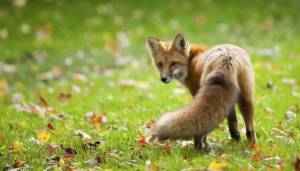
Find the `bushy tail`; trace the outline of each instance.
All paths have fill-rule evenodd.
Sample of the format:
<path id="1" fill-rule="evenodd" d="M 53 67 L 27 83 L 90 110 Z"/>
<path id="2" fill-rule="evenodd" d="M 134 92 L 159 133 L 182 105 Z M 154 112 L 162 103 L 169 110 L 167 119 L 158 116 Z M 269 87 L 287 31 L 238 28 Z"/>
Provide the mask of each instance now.
<path id="1" fill-rule="evenodd" d="M 237 77 L 236 73 L 234 72 L 231 64 L 224 63 L 220 68 L 209 74 L 205 76 L 205 78 L 199 91 L 192 102 L 187 106 L 178 110 L 178 111 L 166 113 L 158 119 L 154 126 L 152 130 L 152 135 L 158 137 L 158 139 L 173 139 L 190 138 L 195 136 L 202 135 L 206 134 L 211 131 L 219 125 L 222 122 L 234 105 L 237 100 L 239 89 L 235 81 Z"/>

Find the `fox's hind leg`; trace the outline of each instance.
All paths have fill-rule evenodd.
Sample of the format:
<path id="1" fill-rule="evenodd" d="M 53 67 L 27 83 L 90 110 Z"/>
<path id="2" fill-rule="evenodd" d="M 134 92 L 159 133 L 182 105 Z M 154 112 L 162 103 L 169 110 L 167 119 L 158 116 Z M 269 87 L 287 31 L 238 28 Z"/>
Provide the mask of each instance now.
<path id="1" fill-rule="evenodd" d="M 207 135 L 202 135 L 198 136 L 195 136 L 194 139 L 194 145 L 195 149 L 200 150 L 207 148 L 208 148 L 207 137 Z"/>
<path id="2" fill-rule="evenodd" d="M 243 116 L 245 122 L 246 128 L 246 133 L 248 141 L 252 143 L 252 144 L 256 144 L 257 142 L 256 134 L 254 130 L 253 118 L 254 112 L 254 107 L 253 100 L 242 96 L 239 100 L 239 108 Z"/>
<path id="3" fill-rule="evenodd" d="M 254 104 L 253 100 L 254 78 L 252 70 L 250 69 L 251 70 L 247 70 L 242 73 L 239 79 L 239 84 L 241 92 L 240 91 L 240 96 L 238 102 L 239 107 L 240 111 L 242 114 L 245 122 L 246 128 L 246 133 L 248 141 L 252 143 L 253 144 L 257 143 L 256 132 L 255 134 L 254 127 Z"/>
<path id="4" fill-rule="evenodd" d="M 240 140 L 240 134 L 238 128 L 238 122 L 236 114 L 235 107 L 233 107 L 229 114 L 227 118 L 227 121 L 230 133 L 232 139 L 238 141 Z"/>

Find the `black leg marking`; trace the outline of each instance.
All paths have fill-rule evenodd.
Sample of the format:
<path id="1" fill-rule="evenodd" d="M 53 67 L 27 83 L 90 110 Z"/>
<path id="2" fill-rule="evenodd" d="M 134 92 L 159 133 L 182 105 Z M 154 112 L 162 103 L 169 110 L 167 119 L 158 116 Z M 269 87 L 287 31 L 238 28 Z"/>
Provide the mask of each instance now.
<path id="1" fill-rule="evenodd" d="M 202 135 L 200 136 L 195 136 L 194 139 L 194 145 L 195 149 L 200 150 L 204 150 L 202 149 L 208 148 L 208 144 L 206 140 L 207 140 L 206 136 L 208 135 Z"/>
<path id="2" fill-rule="evenodd" d="M 231 137 L 235 140 L 238 141 L 240 140 L 240 134 L 238 128 L 238 122 L 235 109 L 233 106 L 233 108 L 230 112 L 227 118 L 228 125 Z"/>
<path id="3" fill-rule="evenodd" d="M 257 139 L 256 134 L 254 130 L 250 131 L 247 131 L 246 134 L 248 141 L 252 144 L 257 144 Z"/>

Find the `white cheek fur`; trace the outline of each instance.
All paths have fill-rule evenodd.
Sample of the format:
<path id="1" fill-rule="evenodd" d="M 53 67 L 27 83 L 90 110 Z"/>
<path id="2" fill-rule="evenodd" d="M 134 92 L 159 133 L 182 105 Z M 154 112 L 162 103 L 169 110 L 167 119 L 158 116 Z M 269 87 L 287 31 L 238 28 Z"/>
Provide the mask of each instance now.
<path id="1" fill-rule="evenodd" d="M 176 69 L 173 71 L 173 75 L 176 75 L 180 73 L 180 69 Z"/>

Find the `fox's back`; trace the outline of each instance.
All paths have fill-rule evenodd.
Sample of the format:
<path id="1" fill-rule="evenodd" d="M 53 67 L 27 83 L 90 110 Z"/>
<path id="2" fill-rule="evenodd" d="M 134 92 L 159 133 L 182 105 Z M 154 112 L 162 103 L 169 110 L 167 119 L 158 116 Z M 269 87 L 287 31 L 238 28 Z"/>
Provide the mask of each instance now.
<path id="1" fill-rule="evenodd" d="M 235 45 L 229 44 L 223 44 L 212 47 L 200 55 L 200 57 L 204 63 L 205 67 L 209 67 L 212 69 L 218 66 L 223 64 L 221 63 L 225 60 L 230 60 L 230 61 L 234 68 L 235 68 L 239 71 L 243 71 L 246 67 L 250 67 L 251 69 L 251 64 L 249 54 L 243 49 Z"/>

